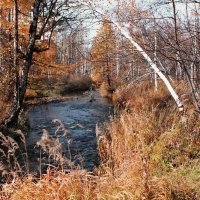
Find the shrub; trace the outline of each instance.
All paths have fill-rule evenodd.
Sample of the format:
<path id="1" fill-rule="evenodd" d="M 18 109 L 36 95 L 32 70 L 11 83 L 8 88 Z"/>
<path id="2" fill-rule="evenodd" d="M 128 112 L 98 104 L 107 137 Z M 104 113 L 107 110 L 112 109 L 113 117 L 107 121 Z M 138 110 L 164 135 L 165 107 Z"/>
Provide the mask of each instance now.
<path id="1" fill-rule="evenodd" d="M 64 95 L 68 93 L 82 92 L 83 91 L 89 90 L 92 85 L 92 81 L 89 77 L 86 77 L 82 78 L 78 78 L 69 80 L 67 84 L 61 87 L 56 89 L 57 90 L 56 93 L 58 93 L 62 95 Z"/>

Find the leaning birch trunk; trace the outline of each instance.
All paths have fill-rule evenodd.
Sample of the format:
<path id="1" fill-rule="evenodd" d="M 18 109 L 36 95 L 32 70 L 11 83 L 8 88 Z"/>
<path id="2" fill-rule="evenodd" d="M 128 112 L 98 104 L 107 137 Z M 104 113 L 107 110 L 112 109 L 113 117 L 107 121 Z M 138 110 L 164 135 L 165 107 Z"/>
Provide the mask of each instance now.
<path id="1" fill-rule="evenodd" d="M 81 0 L 78 0 L 81 4 L 87 6 L 91 7 L 92 10 L 100 14 L 105 17 L 109 21 L 115 25 L 123 36 L 130 41 L 134 48 L 135 47 L 137 51 L 141 53 L 144 58 L 148 63 L 149 65 L 154 71 L 161 79 L 163 81 L 171 95 L 174 99 L 180 112 L 183 112 L 184 110 L 183 104 L 182 103 L 179 97 L 164 74 L 161 72 L 157 66 L 148 55 L 137 42 L 135 42 L 133 38 L 130 36 L 129 31 L 120 26 L 120 24 L 111 19 L 108 19 L 107 15 L 104 14 L 100 9 L 96 8 L 92 2 L 91 1 L 85 2 Z"/>
<path id="2" fill-rule="evenodd" d="M 141 53 L 144 58 L 149 64 L 150 66 L 155 72 L 162 80 L 165 84 L 170 93 L 174 99 L 179 109 L 179 111 L 183 111 L 183 105 L 180 99 L 173 88 L 168 80 L 165 76 L 159 69 L 157 66 L 148 55 L 142 48 L 139 44 L 134 41 L 127 31 L 126 31 L 117 23 L 113 21 L 111 22 L 116 25 L 117 29 L 118 28 L 122 35 L 124 35 L 138 51 L 139 52 Z"/>

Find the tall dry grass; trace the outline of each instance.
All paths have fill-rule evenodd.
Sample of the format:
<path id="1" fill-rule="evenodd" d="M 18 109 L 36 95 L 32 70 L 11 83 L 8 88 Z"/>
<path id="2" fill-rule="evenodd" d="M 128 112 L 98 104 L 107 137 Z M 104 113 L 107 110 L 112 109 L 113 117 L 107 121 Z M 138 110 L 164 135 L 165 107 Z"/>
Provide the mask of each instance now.
<path id="1" fill-rule="evenodd" d="M 100 150 L 100 154 L 104 162 L 101 170 L 104 174 L 105 166 L 110 169 L 115 181 L 119 181 L 118 186 L 122 185 L 125 190 L 124 193 L 132 194 L 131 199 L 200 199 L 200 184 L 199 180 L 200 176 L 200 151 L 200 123 L 191 103 L 188 95 L 182 85 L 177 86 L 177 90 L 184 99 L 186 111 L 183 117 L 176 109 L 175 103 L 164 87 L 160 84 L 160 90 L 155 92 L 150 83 L 143 83 L 138 85 L 129 85 L 129 87 L 119 89 L 114 99 L 118 108 L 117 113 L 118 117 L 109 123 L 106 133 L 101 133 L 101 130 L 97 129 L 101 138 L 98 143 Z M 112 191 L 112 183 L 111 185 L 109 191 Z M 109 187 L 106 183 L 104 187 Z M 120 192 L 119 187 L 116 192 Z"/>
<path id="2" fill-rule="evenodd" d="M 54 199 L 58 200 L 67 199 L 104 199 L 113 200 L 117 199 L 130 200 L 196 200 L 200 199 L 200 150 L 200 123 L 192 107 L 189 96 L 184 89 L 182 85 L 176 88 L 179 93 L 184 99 L 185 104 L 187 108 L 187 112 L 182 116 L 177 112 L 175 104 L 164 87 L 160 84 L 159 91 L 155 91 L 149 83 L 144 83 L 137 85 L 130 85 L 126 88 L 122 88 L 117 91 L 114 100 L 117 107 L 116 116 L 108 122 L 106 127 L 102 128 L 97 126 L 97 133 L 99 153 L 102 161 L 100 166 L 92 173 L 81 170 L 74 170 L 67 174 L 60 171 L 48 171 L 41 179 L 37 180 L 30 176 L 23 179 L 15 179 L 12 184 L 4 185 L 2 191 L 2 199 L 11 199 L 15 200 L 32 199 L 42 199 L 46 200 Z"/>
<path id="3" fill-rule="evenodd" d="M 4 189 L 2 195 L 5 196 L 1 199 L 25 200 L 29 199 L 30 200 L 50 200 L 54 199 L 58 200 L 78 199 L 82 199 L 83 196 L 86 199 L 94 199 L 95 194 L 92 189 L 94 186 L 93 176 L 88 173 L 84 171 L 77 170 L 67 174 L 63 172 L 59 171 L 47 171 L 47 174 L 43 175 L 42 179 L 37 180 L 33 177 L 31 175 L 27 177 L 22 180 L 16 180 L 15 183 L 11 184 L 4 185 Z"/>

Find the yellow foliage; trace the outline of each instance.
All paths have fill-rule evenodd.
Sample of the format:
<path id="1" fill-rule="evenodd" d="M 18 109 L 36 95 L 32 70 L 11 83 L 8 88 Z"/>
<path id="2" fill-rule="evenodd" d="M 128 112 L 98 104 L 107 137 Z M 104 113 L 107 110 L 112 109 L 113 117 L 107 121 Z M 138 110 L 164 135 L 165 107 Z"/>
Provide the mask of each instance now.
<path id="1" fill-rule="evenodd" d="M 116 40 L 114 32 L 112 28 L 112 24 L 106 20 L 104 20 L 102 24 L 101 28 L 93 42 L 93 44 L 91 52 L 91 56 L 93 68 L 92 75 L 93 80 L 98 83 L 106 82 L 110 85 L 111 85 L 112 73 L 113 70 L 116 65 Z"/>

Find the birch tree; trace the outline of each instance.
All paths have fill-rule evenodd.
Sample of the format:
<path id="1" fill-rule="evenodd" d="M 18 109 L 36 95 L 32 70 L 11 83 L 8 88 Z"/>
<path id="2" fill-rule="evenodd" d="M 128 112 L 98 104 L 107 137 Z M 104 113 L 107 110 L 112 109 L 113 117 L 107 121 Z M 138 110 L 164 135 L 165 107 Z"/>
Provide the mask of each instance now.
<path id="1" fill-rule="evenodd" d="M 199 111 L 199 104 L 200 100 L 199 96 L 200 92 L 198 85 L 199 85 L 198 75 L 199 61 L 199 54 L 198 33 L 197 29 L 198 25 L 196 23 L 199 19 L 198 15 L 199 9 L 189 1 L 183 2 L 178 2 L 173 0 L 166 3 L 162 2 L 158 4 L 156 9 L 165 9 L 162 7 L 168 7 L 168 16 L 163 16 L 160 14 L 156 24 L 158 31 L 157 37 L 158 41 L 157 50 L 157 60 L 161 60 L 164 62 L 168 69 L 167 69 L 171 76 L 174 76 L 175 80 L 179 82 L 183 82 L 187 83 L 190 88 L 190 93 L 193 99 L 193 103 L 195 108 L 198 113 Z M 153 38 L 149 32 L 149 30 L 146 30 L 146 35 L 148 33 L 148 37 L 146 36 L 146 45 L 151 49 L 150 45 Z M 155 11 L 154 7 L 152 9 L 152 16 Z M 180 5 L 183 9 L 179 10 Z M 171 72 L 170 69 L 175 69 Z M 174 70 L 174 75 L 172 74 Z"/>
<path id="2" fill-rule="evenodd" d="M 130 34 L 130 26 L 131 24 L 127 22 L 123 23 L 124 22 L 117 22 L 115 18 L 111 15 L 106 19 L 108 20 L 116 26 L 120 32 L 133 46 L 143 57 L 147 62 L 149 65 L 155 72 L 160 78 L 164 83 L 177 104 L 177 106 L 182 113 L 183 109 L 183 105 L 179 97 L 172 86 L 169 81 L 166 77 L 158 67 L 153 61 L 151 58 L 144 50 L 135 40 Z M 106 16 L 102 10 L 104 9 L 99 9 L 96 5 L 95 7 L 95 3 L 91 1 L 83 2 L 85 1 L 78 1 L 81 3 L 86 6 L 88 6 L 93 10 L 101 15 L 106 18 Z M 129 3 L 130 3 L 130 7 L 135 4 L 134 3 L 134 2 L 124 2 L 128 7 Z M 112 8 L 113 5 L 108 5 L 108 7 Z M 118 7 L 119 7 L 119 5 L 115 6 Z"/>
<path id="3" fill-rule="evenodd" d="M 196 109 L 200 114 L 200 104 L 199 99 L 200 101 L 199 94 L 196 87 L 195 86 L 190 74 L 186 65 L 186 62 L 184 62 L 184 58 L 183 58 L 181 53 L 182 49 L 179 39 L 177 23 L 176 4 L 174 0 L 172 0 L 173 13 L 174 23 L 174 30 L 175 40 L 177 48 L 177 54 L 178 62 L 180 63 L 181 69 L 182 67 L 184 71 L 189 85 L 190 87 L 191 92 L 193 99 L 194 104 L 195 104 Z M 191 65 L 193 65 L 192 63 Z"/>

